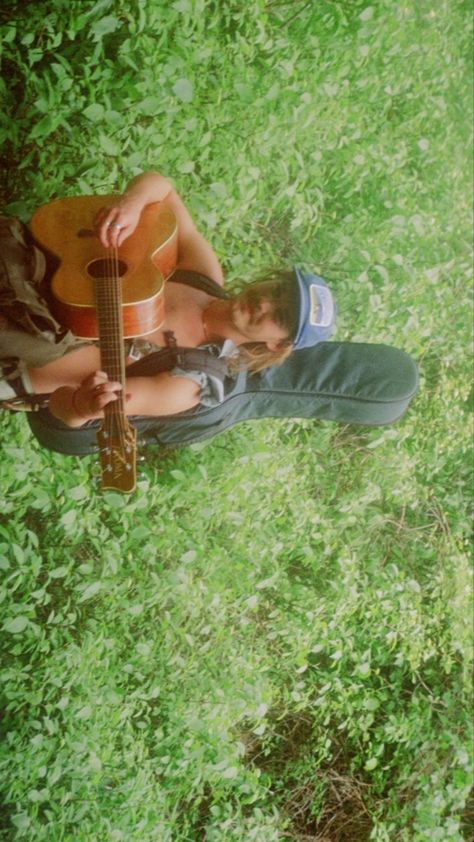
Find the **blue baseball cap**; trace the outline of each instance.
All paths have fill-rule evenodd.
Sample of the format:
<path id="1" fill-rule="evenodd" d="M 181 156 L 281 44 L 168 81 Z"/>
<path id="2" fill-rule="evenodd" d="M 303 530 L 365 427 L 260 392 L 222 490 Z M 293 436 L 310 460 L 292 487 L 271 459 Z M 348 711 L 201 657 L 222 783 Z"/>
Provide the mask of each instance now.
<path id="1" fill-rule="evenodd" d="M 312 346 L 327 339 L 333 332 L 336 314 L 336 309 L 333 295 L 323 278 L 314 274 L 304 273 L 299 268 L 293 267 L 299 295 L 299 314 L 298 325 L 292 347 L 296 350 Z"/>

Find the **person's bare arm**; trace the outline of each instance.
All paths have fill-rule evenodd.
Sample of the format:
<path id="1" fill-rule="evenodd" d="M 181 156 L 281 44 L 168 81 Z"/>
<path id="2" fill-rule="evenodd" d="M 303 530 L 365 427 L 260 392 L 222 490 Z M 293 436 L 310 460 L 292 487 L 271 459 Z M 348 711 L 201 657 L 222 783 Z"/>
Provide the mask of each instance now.
<path id="1" fill-rule="evenodd" d="M 200 402 L 200 388 L 196 383 L 185 377 L 174 377 L 168 372 L 163 372 L 152 377 L 132 377 L 127 380 L 125 404 L 127 415 L 163 416 L 176 414 L 194 407 Z M 84 380 L 79 388 L 67 386 L 58 388 L 50 397 L 49 406 L 50 412 L 69 426 L 78 427 L 90 420 L 103 418 L 103 410 L 106 405 L 117 400 L 117 393 L 120 389 L 120 383 L 109 381 L 105 372 L 97 371 Z"/>
<path id="2" fill-rule="evenodd" d="M 190 214 L 183 201 L 169 180 L 157 172 L 149 172 L 141 175 L 132 180 L 123 195 L 113 207 L 103 209 L 96 220 L 98 234 L 103 246 L 120 246 L 133 232 L 138 224 L 141 212 L 146 205 L 156 202 L 161 202 L 172 210 L 176 216 L 178 227 L 178 267 L 203 273 L 222 285 L 223 275 L 217 256 L 209 243 L 197 229 Z"/>

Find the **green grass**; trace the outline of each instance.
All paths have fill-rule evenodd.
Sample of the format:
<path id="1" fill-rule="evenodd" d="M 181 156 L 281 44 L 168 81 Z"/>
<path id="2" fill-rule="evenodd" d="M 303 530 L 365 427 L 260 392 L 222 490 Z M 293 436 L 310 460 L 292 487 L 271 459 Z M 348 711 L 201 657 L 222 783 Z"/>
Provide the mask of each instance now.
<path id="1" fill-rule="evenodd" d="M 134 174 L 153 167 L 173 178 L 222 260 L 230 287 L 238 288 L 269 265 L 298 263 L 323 270 L 335 288 L 340 316 L 337 338 L 390 343 L 412 353 L 420 366 L 421 390 L 404 420 L 393 428 L 364 430 L 306 421 L 266 421 L 242 424 L 211 441 L 164 457 L 151 449 L 141 466 L 138 490 L 130 499 L 97 488 L 94 460 L 58 456 L 37 446 L 22 415 L 2 414 L 0 553 L 2 613 L 1 839 L 46 842 L 308 842 L 459 842 L 470 839 L 468 796 L 472 778 L 469 669 L 472 657 L 471 575 L 468 540 L 470 473 L 471 84 L 470 15 L 465 2 L 302 2 L 163 0 L 52 0 L 48 3 L 6 3 L 1 15 L 4 108 L 1 120 L 4 205 L 27 221 L 34 208 L 56 196 L 121 189 Z"/>

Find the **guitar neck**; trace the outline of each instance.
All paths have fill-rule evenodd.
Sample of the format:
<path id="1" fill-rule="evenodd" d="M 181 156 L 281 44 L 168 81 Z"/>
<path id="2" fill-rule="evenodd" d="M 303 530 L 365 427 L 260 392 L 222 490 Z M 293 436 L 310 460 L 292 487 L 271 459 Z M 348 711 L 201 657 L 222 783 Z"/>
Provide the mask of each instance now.
<path id="1" fill-rule="evenodd" d="M 106 414 L 113 416 L 124 412 L 124 406 L 123 391 L 125 387 L 125 369 L 122 308 L 121 281 L 119 277 L 103 277 L 96 280 L 96 286 L 95 290 L 100 344 L 101 364 L 102 368 L 107 374 L 110 380 L 121 382 L 122 390 L 117 401 L 106 406 Z"/>
<path id="2" fill-rule="evenodd" d="M 136 431 L 131 427 L 125 414 L 125 360 L 124 353 L 121 279 L 112 265 L 111 271 L 96 280 L 95 291 L 97 320 L 99 331 L 101 366 L 111 380 L 119 381 L 123 388 L 118 394 L 118 399 L 104 406 L 104 422 L 98 433 L 99 450 L 102 469 L 102 487 L 121 491 L 127 493 L 134 490 L 136 481 Z"/>

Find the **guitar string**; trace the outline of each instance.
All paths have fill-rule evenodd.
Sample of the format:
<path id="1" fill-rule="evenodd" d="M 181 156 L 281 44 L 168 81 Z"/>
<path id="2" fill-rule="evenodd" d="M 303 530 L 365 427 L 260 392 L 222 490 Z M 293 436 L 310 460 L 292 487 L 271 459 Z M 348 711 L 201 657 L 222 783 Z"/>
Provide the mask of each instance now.
<path id="1" fill-rule="evenodd" d="M 120 372 L 120 381 L 122 384 L 122 391 L 119 398 L 120 404 L 120 423 L 125 444 L 126 427 L 127 425 L 125 413 L 125 394 L 126 382 L 125 371 L 124 348 L 123 311 L 122 292 L 118 246 L 115 249 L 115 272 L 117 296 L 120 300 L 120 306 L 117 310 L 119 318 L 120 354 L 119 362 Z"/>
<path id="2" fill-rule="evenodd" d="M 114 245 L 111 249 L 111 285 L 113 289 L 114 312 L 113 317 L 113 332 L 115 333 L 113 347 L 115 372 L 114 373 L 122 384 L 122 395 L 117 399 L 117 404 L 114 408 L 115 421 L 118 427 L 119 435 L 122 445 L 124 445 L 124 435 L 125 431 L 124 418 L 123 393 L 124 382 L 123 359 L 123 331 L 121 321 L 123 316 L 122 311 L 122 304 L 119 286 L 120 282 L 118 256 L 118 247 Z"/>
<path id="3" fill-rule="evenodd" d="M 121 410 L 119 413 L 119 422 L 122 432 L 123 438 L 125 435 L 125 401 L 124 397 L 125 381 L 124 352 L 123 344 L 124 340 L 123 335 L 123 315 L 121 282 L 120 277 L 119 270 L 118 247 L 116 245 L 113 250 L 114 266 L 114 281 L 116 304 L 116 320 L 118 320 L 117 328 L 120 347 L 119 357 L 117 361 L 117 368 L 120 373 L 120 381 L 122 385 L 122 391 L 119 398 L 117 410 Z M 115 354 L 118 350 L 118 343 L 115 344 Z"/>
<path id="4" fill-rule="evenodd" d="M 102 321 L 102 332 L 106 334 L 108 360 L 107 361 L 108 373 L 125 385 L 125 381 L 123 361 L 123 332 L 120 320 L 122 316 L 119 292 L 120 277 L 119 270 L 118 251 L 117 247 L 109 247 L 106 252 L 105 265 L 105 278 L 102 278 L 102 312 L 104 317 Z M 125 424 L 123 398 L 123 393 L 118 400 L 119 406 L 108 405 L 109 409 L 104 413 L 107 431 L 111 435 L 114 427 L 121 444 L 125 448 Z M 116 348 L 120 342 L 120 349 Z M 112 300 L 112 307 L 109 306 Z"/>
<path id="5" fill-rule="evenodd" d="M 110 284 L 109 280 L 112 269 L 110 255 L 110 247 L 106 249 L 105 268 L 105 276 L 102 280 L 101 298 L 102 300 L 101 314 L 102 323 L 101 327 L 102 337 L 102 346 L 105 358 L 102 365 L 108 376 L 112 373 L 110 370 L 110 343 L 108 335 L 110 318 L 108 312 L 108 308 L 109 288 Z M 104 418 L 109 440 L 113 433 L 113 417 L 110 409 L 104 408 Z"/>

